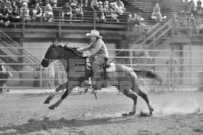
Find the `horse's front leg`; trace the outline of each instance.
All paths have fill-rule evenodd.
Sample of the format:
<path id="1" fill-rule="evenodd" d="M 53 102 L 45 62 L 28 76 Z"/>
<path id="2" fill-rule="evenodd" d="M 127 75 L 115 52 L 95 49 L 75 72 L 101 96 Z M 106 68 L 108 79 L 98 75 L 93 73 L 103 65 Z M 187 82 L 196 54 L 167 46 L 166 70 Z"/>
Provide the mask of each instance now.
<path id="1" fill-rule="evenodd" d="M 63 100 L 64 99 L 59 99 L 56 103 L 50 106 L 49 109 L 54 110 L 54 108 L 59 106 Z"/>
<path id="2" fill-rule="evenodd" d="M 71 86 L 70 88 L 67 87 L 65 92 L 62 96 L 61 99 L 60 99 L 54 104 L 49 107 L 49 109 L 54 110 L 54 108 L 59 106 L 62 102 L 69 94 L 73 89 L 75 87 Z"/>
<path id="3" fill-rule="evenodd" d="M 64 90 L 66 88 L 67 82 L 66 82 L 62 84 L 57 87 L 54 92 L 50 94 L 44 102 L 44 104 L 49 104 L 50 102 L 56 94 L 60 91 Z"/>

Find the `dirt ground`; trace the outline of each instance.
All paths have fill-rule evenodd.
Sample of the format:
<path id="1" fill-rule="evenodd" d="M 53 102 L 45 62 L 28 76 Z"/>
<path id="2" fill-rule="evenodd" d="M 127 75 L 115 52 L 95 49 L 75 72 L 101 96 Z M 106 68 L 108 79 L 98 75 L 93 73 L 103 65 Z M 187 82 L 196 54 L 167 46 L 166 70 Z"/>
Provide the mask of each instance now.
<path id="1" fill-rule="evenodd" d="M 140 111 L 148 108 L 142 99 L 138 97 L 137 115 L 126 117 L 122 117 L 121 114 L 132 110 L 132 101 L 128 98 L 121 94 L 115 93 L 98 93 L 98 100 L 96 100 L 92 94 L 71 95 L 65 99 L 61 105 L 53 111 L 48 109 L 48 105 L 43 104 L 43 103 L 47 96 L 46 94 L 6 94 L 0 95 L 0 135 L 23 135 L 21 134 L 30 135 L 203 135 L 203 92 L 172 92 L 168 93 L 164 92 L 165 93 L 149 93 L 148 95 L 155 108 L 153 116 L 147 117 L 142 117 L 139 115 Z M 57 95 L 52 101 L 52 103 L 59 99 L 60 95 Z"/>

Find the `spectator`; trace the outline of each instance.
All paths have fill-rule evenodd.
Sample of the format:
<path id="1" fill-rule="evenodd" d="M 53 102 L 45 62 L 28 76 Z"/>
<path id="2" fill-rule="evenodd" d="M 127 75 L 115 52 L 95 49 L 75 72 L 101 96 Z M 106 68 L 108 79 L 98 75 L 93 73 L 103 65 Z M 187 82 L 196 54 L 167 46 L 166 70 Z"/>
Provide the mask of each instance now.
<path id="1" fill-rule="evenodd" d="M 109 1 L 107 0 L 104 2 L 104 13 L 106 16 L 110 16 Z"/>
<path id="2" fill-rule="evenodd" d="M 92 0 L 91 5 L 91 7 L 94 11 L 98 11 L 99 9 L 99 5 L 98 7 L 99 4 L 97 0 Z"/>
<path id="3" fill-rule="evenodd" d="M 57 0 L 50 0 L 50 3 L 52 7 L 57 7 Z"/>
<path id="4" fill-rule="evenodd" d="M 77 6 L 78 2 L 77 0 L 69 0 L 69 3 L 72 8 L 75 8 Z"/>
<path id="5" fill-rule="evenodd" d="M 190 5 L 188 1 L 189 0 L 185 0 L 183 4 L 184 4 L 184 11 L 186 15 L 188 11 L 189 13 L 190 11 Z"/>
<path id="6" fill-rule="evenodd" d="M 99 1 L 98 4 L 98 8 L 100 12 L 104 12 L 104 7 L 102 1 Z"/>
<path id="7" fill-rule="evenodd" d="M 139 26 L 141 23 L 141 17 L 140 19 L 139 15 L 135 14 L 134 13 L 132 19 L 133 23 L 134 26 Z"/>
<path id="8" fill-rule="evenodd" d="M 197 10 L 202 8 L 202 4 L 201 0 L 198 0 L 197 3 L 197 5 L 196 10 Z"/>
<path id="9" fill-rule="evenodd" d="M 13 2 L 12 5 L 12 9 L 13 9 L 11 14 L 10 17 L 10 21 L 13 22 L 20 22 L 21 21 L 19 8 L 18 7 L 16 4 L 16 2 Z M 14 26 L 15 26 L 15 25 L 14 24 Z"/>
<path id="10" fill-rule="evenodd" d="M 81 17 L 81 20 L 84 20 L 84 16 L 83 9 L 80 3 L 78 3 L 75 9 L 75 11 L 74 18 L 79 17 L 77 16 Z"/>
<path id="11" fill-rule="evenodd" d="M 127 20 L 128 24 L 128 30 L 130 30 L 130 31 L 134 29 L 135 24 L 135 20 L 136 18 L 134 17 L 138 15 L 132 13 L 128 15 L 128 22 Z"/>
<path id="12" fill-rule="evenodd" d="M 105 22 L 106 20 L 106 18 L 104 12 L 104 7 L 102 1 L 99 1 L 98 7 L 98 11 L 96 20 L 99 22 Z"/>
<path id="13" fill-rule="evenodd" d="M 20 9 L 22 4 L 21 1 L 17 0 L 13 0 L 12 3 L 12 7 L 14 3 L 15 3 L 15 4 L 18 8 L 19 9 Z M 19 10 L 19 12 L 20 12 L 20 11 Z"/>
<path id="14" fill-rule="evenodd" d="M 85 6 L 86 8 L 88 5 L 88 0 L 84 0 L 80 0 L 80 3 L 83 8 L 83 3 Z M 82 2 L 84 1 L 84 3 Z"/>
<path id="15" fill-rule="evenodd" d="M 78 3 L 78 1 L 74 0 L 69 0 L 70 5 L 72 9 L 72 14 L 75 14 L 75 10 Z"/>
<path id="16" fill-rule="evenodd" d="M 195 24 L 196 28 L 196 33 L 200 34 L 199 33 L 199 30 L 203 28 L 202 15 L 203 17 L 203 10 L 200 5 L 198 6 L 197 4 L 196 13 L 196 17 L 195 15 L 196 19 L 196 26 Z M 200 0 L 200 2 L 201 2 L 201 1 Z"/>
<path id="17" fill-rule="evenodd" d="M 3 7 L 5 8 L 2 10 L 1 17 L 1 21 L 0 19 L 1 24 L 5 24 L 3 25 L 8 26 L 10 23 L 9 13 L 10 15 L 9 10 L 7 7 Z"/>
<path id="18" fill-rule="evenodd" d="M 44 14 L 43 15 L 44 21 L 51 22 L 53 22 L 53 17 L 54 19 L 53 12 L 52 8 L 49 2 L 47 2 L 45 7 L 44 8 Z"/>
<path id="19" fill-rule="evenodd" d="M 179 24 L 180 20 L 177 13 L 173 13 L 172 24 L 174 27 L 174 33 L 175 35 L 179 34 L 179 32 L 178 27 L 180 26 L 180 22 Z"/>
<path id="20" fill-rule="evenodd" d="M 96 17 L 96 21 L 99 21 L 101 17 L 101 13 L 99 5 L 99 2 L 96 0 L 92 0 L 91 5 L 92 10 L 93 8 L 95 19 Z"/>
<path id="21" fill-rule="evenodd" d="M 127 21 L 128 27 L 132 27 L 133 26 L 133 22 L 132 13 L 128 14 L 128 16 Z"/>
<path id="22" fill-rule="evenodd" d="M 7 9 L 10 14 L 12 10 L 12 6 L 10 1 L 6 0 L 4 0 L 3 3 L 3 8 L 7 8 Z"/>
<path id="23" fill-rule="evenodd" d="M 125 8 L 123 2 L 120 0 L 116 0 L 116 2 L 115 3 L 118 9 L 117 9 L 119 14 L 122 15 L 125 10 Z"/>
<path id="24" fill-rule="evenodd" d="M 64 21 L 65 16 L 71 17 L 70 18 L 71 21 L 72 19 L 72 15 L 73 17 L 72 10 L 72 9 L 68 2 L 66 2 L 64 6 L 62 8 L 62 21 Z"/>
<path id="25" fill-rule="evenodd" d="M 160 9 L 159 3 L 156 3 L 155 7 L 153 9 L 152 17 L 150 18 L 157 20 L 158 21 L 162 21 L 162 15 Z"/>
<path id="26" fill-rule="evenodd" d="M 193 27 L 194 26 L 195 18 L 193 17 L 194 5 L 195 7 L 194 2 L 195 1 L 191 0 L 189 3 L 188 0 L 185 0 L 184 7 L 185 14 L 186 18 L 186 24 L 187 22 L 186 26 L 189 27 Z"/>
<path id="27" fill-rule="evenodd" d="M 139 35 L 143 34 L 145 24 L 141 22 L 144 20 L 141 16 L 137 14 L 133 14 L 131 20 L 131 28 L 132 26 L 131 30 L 133 30 L 133 33 L 137 35 Z"/>
<path id="28" fill-rule="evenodd" d="M 191 0 L 189 3 L 189 8 L 192 13 L 195 9 L 195 4 L 193 0 Z"/>
<path id="29" fill-rule="evenodd" d="M 23 21 L 28 22 L 30 18 L 29 14 L 29 10 L 27 6 L 27 4 L 28 3 L 24 2 L 23 1 L 22 6 L 20 9 L 20 16 Z"/>
<path id="30" fill-rule="evenodd" d="M 42 9 L 39 4 L 38 1 L 35 5 L 35 7 L 33 9 L 33 13 L 32 20 L 35 21 L 41 21 L 42 19 Z"/>
<path id="31" fill-rule="evenodd" d="M 119 22 L 118 15 L 118 10 L 116 9 L 118 9 L 115 3 L 110 3 L 110 14 L 112 18 L 113 19 L 117 21 L 115 22 Z"/>
<path id="32" fill-rule="evenodd" d="M 0 1 L 0 13 L 4 7 L 3 1 L 1 0 Z"/>
<path id="33" fill-rule="evenodd" d="M 30 1 L 31 0 L 19 0 L 21 5 L 25 2 L 26 4 L 27 2 L 27 6 Z"/>
<path id="34" fill-rule="evenodd" d="M 34 8 L 37 2 L 37 0 L 29 0 L 28 7 L 30 7 Z"/>

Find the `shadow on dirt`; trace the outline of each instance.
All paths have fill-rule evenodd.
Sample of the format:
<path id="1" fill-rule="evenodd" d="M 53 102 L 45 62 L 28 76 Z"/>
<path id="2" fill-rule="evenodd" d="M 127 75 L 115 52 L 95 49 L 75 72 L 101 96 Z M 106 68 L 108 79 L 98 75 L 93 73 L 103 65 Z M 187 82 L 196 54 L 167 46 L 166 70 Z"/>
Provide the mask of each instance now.
<path id="1" fill-rule="evenodd" d="M 135 122 L 134 120 L 139 117 L 137 117 L 132 121 L 129 119 L 125 117 L 121 117 L 117 118 L 113 117 L 115 118 L 105 118 L 86 120 L 80 120 L 72 119 L 68 120 L 63 118 L 56 120 L 50 120 L 47 118 L 45 118 L 42 120 L 29 119 L 27 123 L 20 125 L 14 125 L 2 127 L 0 127 L 0 131 L 2 132 L 3 131 L 4 133 L 0 135 L 7 135 L 26 134 L 31 133 L 33 132 L 51 129 L 61 129 L 65 127 L 73 128 L 76 127 L 82 127 L 87 126 L 107 124 L 116 123 Z"/>

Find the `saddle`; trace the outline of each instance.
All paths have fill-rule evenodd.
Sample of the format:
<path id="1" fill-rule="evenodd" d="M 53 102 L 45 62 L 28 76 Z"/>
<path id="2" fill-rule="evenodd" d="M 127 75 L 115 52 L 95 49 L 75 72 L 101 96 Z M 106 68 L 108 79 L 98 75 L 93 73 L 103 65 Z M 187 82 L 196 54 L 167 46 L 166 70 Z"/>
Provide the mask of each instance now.
<path id="1" fill-rule="evenodd" d="M 108 61 L 108 58 L 103 59 L 105 60 L 105 63 L 103 64 L 103 70 L 101 71 L 105 80 L 106 79 L 106 74 L 107 74 L 107 68 L 110 68 L 111 66 L 109 63 L 106 62 Z M 92 70 L 92 65 L 91 64 L 86 64 L 87 65 L 87 69 L 89 69 Z M 102 71 L 103 71 L 103 72 Z"/>

